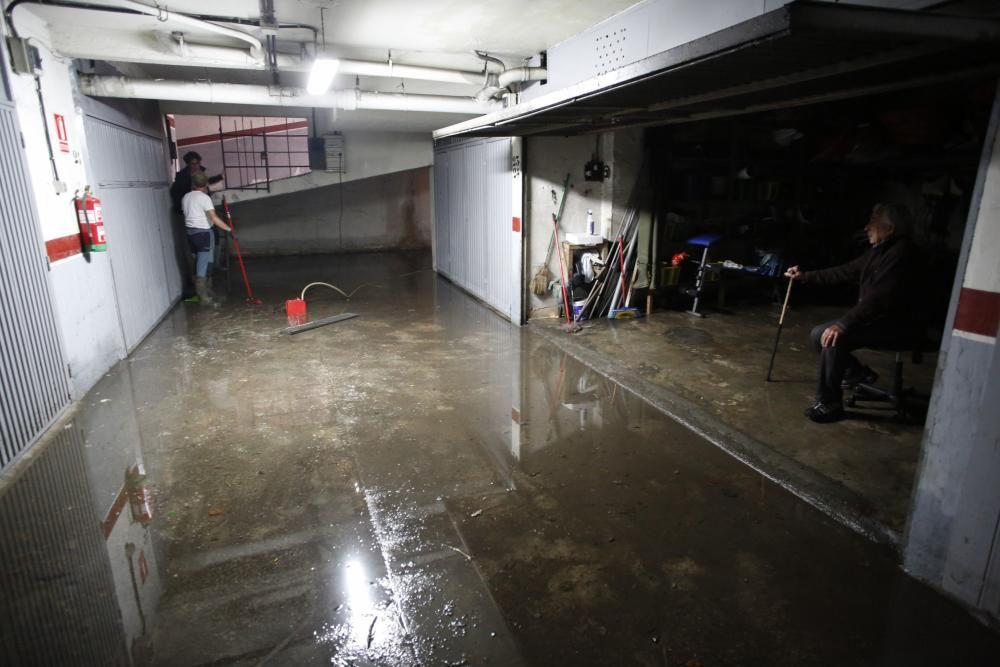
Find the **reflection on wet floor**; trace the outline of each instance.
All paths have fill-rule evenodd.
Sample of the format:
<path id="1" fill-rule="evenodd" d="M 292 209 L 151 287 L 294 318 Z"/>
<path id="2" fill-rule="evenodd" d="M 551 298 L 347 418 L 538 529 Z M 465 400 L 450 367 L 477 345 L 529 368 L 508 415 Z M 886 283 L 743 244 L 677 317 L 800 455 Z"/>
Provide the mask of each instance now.
<path id="1" fill-rule="evenodd" d="M 37 447 L 0 498 L 4 664 L 227 664 L 448 665 L 985 664 L 1000 648 L 997 638 L 963 612 L 900 574 L 890 554 L 840 527 L 603 377 L 526 331 L 512 327 L 430 271 L 394 278 L 429 266 L 424 254 L 255 260 L 250 267 L 266 305 L 252 310 L 237 302 L 214 311 L 179 307 L 132 356 L 107 375 L 45 445 Z M 372 281 L 349 305 L 359 318 L 291 337 L 278 333 L 285 323 L 279 305 L 313 279 L 348 287 Z M 310 301 L 310 319 L 334 314 L 348 307 L 331 293 Z"/>

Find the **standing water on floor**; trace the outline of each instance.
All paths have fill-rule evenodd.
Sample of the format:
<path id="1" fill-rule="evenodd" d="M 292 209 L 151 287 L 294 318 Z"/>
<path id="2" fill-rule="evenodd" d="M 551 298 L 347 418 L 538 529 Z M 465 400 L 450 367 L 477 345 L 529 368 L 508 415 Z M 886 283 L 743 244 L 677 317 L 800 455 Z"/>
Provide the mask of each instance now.
<path id="1" fill-rule="evenodd" d="M 236 293 L 219 309 L 180 306 L 5 478 L 0 498 L 3 664 L 278 665 L 835 665 L 994 664 L 1000 640 L 964 612 L 900 573 L 891 554 L 841 527 L 541 338 L 508 323 L 429 270 L 429 256 L 419 254 L 257 259 L 247 264 L 264 306 L 246 307 Z M 284 336 L 281 304 L 314 279 L 331 282 L 347 290 L 368 282 L 349 303 L 332 292 L 309 294 L 310 320 L 350 310 L 359 317 L 298 335 Z"/>

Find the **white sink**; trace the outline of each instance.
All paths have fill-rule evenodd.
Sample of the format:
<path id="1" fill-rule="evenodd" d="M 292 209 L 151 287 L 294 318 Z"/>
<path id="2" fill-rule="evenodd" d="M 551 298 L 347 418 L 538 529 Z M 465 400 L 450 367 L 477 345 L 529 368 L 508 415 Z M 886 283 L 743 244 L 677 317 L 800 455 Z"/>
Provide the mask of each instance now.
<path id="1" fill-rule="evenodd" d="M 568 233 L 565 238 L 567 242 L 573 245 L 598 245 L 604 242 L 602 235 L 594 235 L 583 233 Z"/>

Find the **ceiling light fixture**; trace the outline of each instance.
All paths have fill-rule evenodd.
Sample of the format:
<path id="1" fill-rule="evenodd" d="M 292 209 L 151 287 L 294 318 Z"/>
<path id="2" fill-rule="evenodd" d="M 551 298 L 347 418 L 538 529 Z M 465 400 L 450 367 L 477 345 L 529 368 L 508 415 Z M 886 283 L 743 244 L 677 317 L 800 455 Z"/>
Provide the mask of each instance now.
<path id="1" fill-rule="evenodd" d="M 307 93 L 310 95 L 321 95 L 327 92 L 331 85 L 339 67 L 339 60 L 330 58 L 321 58 L 319 57 L 314 60 L 309 76 L 307 84 Z"/>

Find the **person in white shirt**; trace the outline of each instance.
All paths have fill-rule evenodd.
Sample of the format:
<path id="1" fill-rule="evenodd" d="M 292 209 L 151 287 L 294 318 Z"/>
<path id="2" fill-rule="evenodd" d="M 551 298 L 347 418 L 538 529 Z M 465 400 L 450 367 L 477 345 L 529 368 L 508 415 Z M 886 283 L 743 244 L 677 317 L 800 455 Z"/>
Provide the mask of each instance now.
<path id="1" fill-rule="evenodd" d="M 196 265 L 195 288 L 201 304 L 212 305 L 212 299 L 207 286 L 207 281 L 214 252 L 215 236 L 212 229 L 213 225 L 227 232 L 232 230 L 216 213 L 214 205 L 208 193 L 208 178 L 202 171 L 191 174 L 192 190 L 182 198 L 181 207 L 184 215 L 187 238 L 192 252 L 196 257 Z"/>

